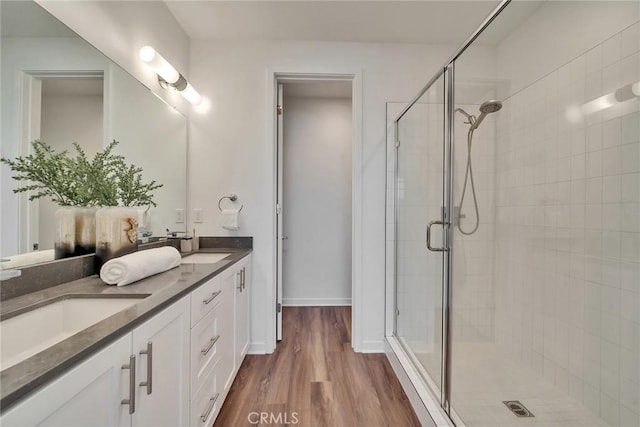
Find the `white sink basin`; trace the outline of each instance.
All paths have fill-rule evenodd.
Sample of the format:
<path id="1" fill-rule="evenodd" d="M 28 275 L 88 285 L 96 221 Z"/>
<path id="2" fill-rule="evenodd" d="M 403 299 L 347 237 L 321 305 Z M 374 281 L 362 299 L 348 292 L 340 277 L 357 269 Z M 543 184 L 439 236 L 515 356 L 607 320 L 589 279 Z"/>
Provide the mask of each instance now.
<path id="1" fill-rule="evenodd" d="M 206 263 L 210 264 L 215 263 L 230 255 L 230 253 L 197 253 L 184 257 L 182 260 L 182 264 L 195 264 Z"/>
<path id="2" fill-rule="evenodd" d="M 24 360 L 114 314 L 141 301 L 141 298 L 79 298 L 75 297 L 51 303 L 10 318 L 0 322 L 0 369 L 3 370 Z"/>

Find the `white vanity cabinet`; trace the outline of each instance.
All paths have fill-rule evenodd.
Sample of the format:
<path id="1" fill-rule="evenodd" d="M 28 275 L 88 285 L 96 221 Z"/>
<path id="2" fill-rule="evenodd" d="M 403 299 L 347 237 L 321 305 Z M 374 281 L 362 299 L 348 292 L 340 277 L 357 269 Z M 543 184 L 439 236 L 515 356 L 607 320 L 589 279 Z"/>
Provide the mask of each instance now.
<path id="1" fill-rule="evenodd" d="M 185 297 L 172 305 L 22 401 L 2 415 L 0 423 L 3 427 L 47 426 L 66 427 L 108 426 L 129 427 L 183 426 L 188 424 L 189 410 L 189 298 Z"/>
<path id="2" fill-rule="evenodd" d="M 211 427 L 221 408 L 224 399 L 223 390 L 219 381 L 218 373 L 216 369 L 207 370 L 207 376 L 204 380 L 201 386 L 192 397 L 191 406 L 191 412 L 190 427 Z"/>
<path id="3" fill-rule="evenodd" d="M 136 357 L 136 401 L 135 410 L 132 415 L 132 427 L 167 427 L 184 426 L 188 424 L 189 413 L 190 305 L 189 297 L 185 297 L 156 315 L 135 329 L 132 334 L 132 345 L 133 353 Z"/>
<path id="4" fill-rule="evenodd" d="M 235 325 L 235 371 L 239 368 L 247 352 L 249 346 L 250 322 L 249 298 L 250 292 L 250 262 L 251 258 L 250 255 L 241 260 L 237 265 L 236 269 L 236 284 L 234 313 Z"/>
<path id="5" fill-rule="evenodd" d="M 191 427 L 203 427 L 212 425 L 219 412 L 248 348 L 249 342 L 249 300 L 248 286 L 249 282 L 248 271 L 250 256 L 247 256 L 201 287 L 199 293 L 192 293 L 192 327 L 191 390 L 192 394 L 191 405 Z M 216 304 L 212 301 L 209 308 L 203 308 L 204 296 L 210 298 L 215 295 Z M 193 313 L 198 313 L 194 318 Z"/>
<path id="6" fill-rule="evenodd" d="M 101 350 L 13 406 L 0 417 L 2 427 L 48 426 L 83 427 L 93 426 L 126 427 L 210 427 L 218 414 L 249 346 L 249 324 L 250 254 Z"/>
<path id="7" fill-rule="evenodd" d="M 70 427 L 107 426 L 126 427 L 131 425 L 128 405 L 120 404 L 123 399 L 128 398 L 129 370 L 122 369 L 123 365 L 129 363 L 131 352 L 131 332 L 108 346 L 22 401 L 2 415 L 0 423 L 3 427 L 17 427 L 32 426 L 55 427 L 63 426 Z"/>
<path id="8" fill-rule="evenodd" d="M 249 343 L 249 274 L 250 254 L 222 274 L 221 281 L 223 293 L 223 318 L 229 322 L 224 326 L 226 332 L 223 337 L 228 337 L 222 345 L 221 354 L 218 371 L 218 377 L 222 381 L 225 397 L 248 349 Z"/>
<path id="9" fill-rule="evenodd" d="M 203 285 L 191 294 L 192 321 L 191 336 L 191 413 L 189 425 L 196 427 L 212 425 L 222 403 L 223 397 L 217 381 L 220 358 L 228 349 L 229 333 L 229 310 L 225 292 L 222 286 L 221 276 L 216 276 Z"/>

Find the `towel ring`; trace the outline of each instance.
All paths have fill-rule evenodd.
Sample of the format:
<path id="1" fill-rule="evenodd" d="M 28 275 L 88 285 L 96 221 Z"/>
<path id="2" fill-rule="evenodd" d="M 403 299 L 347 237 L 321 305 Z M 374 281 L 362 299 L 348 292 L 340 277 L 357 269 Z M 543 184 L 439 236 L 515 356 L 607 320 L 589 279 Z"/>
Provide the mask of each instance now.
<path id="1" fill-rule="evenodd" d="M 223 210 L 221 206 L 221 202 L 225 199 L 229 199 L 230 201 L 235 202 L 237 199 L 237 195 L 233 194 L 228 195 L 230 196 L 224 196 L 219 199 L 218 204 L 219 211 L 222 212 Z M 237 211 L 239 212 L 243 209 L 243 205 L 241 205 L 240 209 Z"/>

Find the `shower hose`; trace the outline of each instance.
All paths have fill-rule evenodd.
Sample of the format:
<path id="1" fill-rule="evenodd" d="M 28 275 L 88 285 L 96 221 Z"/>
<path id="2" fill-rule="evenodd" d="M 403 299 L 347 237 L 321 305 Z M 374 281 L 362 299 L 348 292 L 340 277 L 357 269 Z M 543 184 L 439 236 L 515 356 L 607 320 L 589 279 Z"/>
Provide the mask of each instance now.
<path id="1" fill-rule="evenodd" d="M 476 232 L 479 226 L 479 212 L 472 168 L 471 149 L 474 130 L 473 126 L 470 126 L 467 137 L 467 160 L 464 183 L 460 201 L 459 214 L 461 216 L 468 180 L 470 183 L 476 216 L 476 220 L 474 228 L 470 231 L 463 231 L 459 217 L 457 221 L 457 229 L 464 235 L 471 235 Z"/>

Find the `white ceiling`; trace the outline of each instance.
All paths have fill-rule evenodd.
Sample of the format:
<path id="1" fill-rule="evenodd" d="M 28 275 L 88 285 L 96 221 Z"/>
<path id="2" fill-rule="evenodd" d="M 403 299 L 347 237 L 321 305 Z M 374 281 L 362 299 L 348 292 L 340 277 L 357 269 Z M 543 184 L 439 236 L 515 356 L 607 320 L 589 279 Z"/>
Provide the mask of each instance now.
<path id="1" fill-rule="evenodd" d="M 164 0 L 168 7 L 190 38 L 216 40 L 284 40 L 350 42 L 366 42 L 456 44 L 462 43 L 482 22 L 498 4 L 499 0 L 397 1 L 323 1 L 303 0 L 281 1 L 220 1 Z"/>
<path id="2" fill-rule="evenodd" d="M 473 0 L 353 1 L 299 0 L 277 1 L 164 0 L 169 9 L 190 38 L 216 40 L 284 40 L 352 42 L 423 43 L 439 44 L 444 43 L 458 45 L 468 37 L 498 4 L 500 0 Z M 77 35 L 52 17 L 35 2 L 20 0 L 16 1 L 0 0 L 1 33 L 3 37 L 11 36 L 32 37 L 73 37 Z M 493 24 L 478 42 L 482 44 L 497 45 L 545 1 L 536 0 L 514 0 L 507 8 L 497 24 Z"/>

